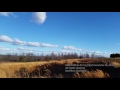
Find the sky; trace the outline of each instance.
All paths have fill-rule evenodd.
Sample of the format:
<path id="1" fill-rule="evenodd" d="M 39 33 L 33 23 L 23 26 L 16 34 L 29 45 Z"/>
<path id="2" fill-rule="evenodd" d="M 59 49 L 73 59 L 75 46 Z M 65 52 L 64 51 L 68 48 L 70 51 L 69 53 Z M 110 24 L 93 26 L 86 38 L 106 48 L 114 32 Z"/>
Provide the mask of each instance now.
<path id="1" fill-rule="evenodd" d="M 92 54 L 90 53 L 95 53 L 99 55 L 109 56 L 112 53 L 120 53 L 120 12 L 0 12 L 0 50 L 2 54 L 11 53 L 27 53 L 31 52 L 36 54 L 45 53 L 49 53 L 53 52 L 58 53 L 62 53 L 75 52 L 79 54 L 80 53 L 87 53 Z"/>

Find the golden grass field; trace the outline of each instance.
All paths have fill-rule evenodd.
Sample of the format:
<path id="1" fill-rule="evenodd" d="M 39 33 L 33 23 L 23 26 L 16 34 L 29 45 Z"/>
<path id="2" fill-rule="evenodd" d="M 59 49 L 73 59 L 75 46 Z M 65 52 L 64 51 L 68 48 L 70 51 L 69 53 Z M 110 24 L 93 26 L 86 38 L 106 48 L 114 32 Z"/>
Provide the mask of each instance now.
<path id="1" fill-rule="evenodd" d="M 64 72 L 64 65 L 67 64 L 75 64 L 73 63 L 79 64 L 83 62 L 88 63 L 95 62 L 99 62 L 99 58 L 98 60 L 94 59 L 91 60 L 87 59 L 81 60 L 83 59 L 75 59 L 71 60 L 58 60 L 60 61 L 56 60 L 47 61 L 31 62 L 0 62 L 0 78 L 54 78 L 52 77 L 59 78 L 110 78 L 110 77 L 109 73 L 107 73 L 98 68 L 99 69 L 91 70 L 92 71 L 87 70 L 86 72 L 80 73 L 79 72 L 71 73 L 69 74 Z M 115 69 L 120 67 L 120 63 L 118 62 L 111 62 L 111 63 L 114 67 Z"/>

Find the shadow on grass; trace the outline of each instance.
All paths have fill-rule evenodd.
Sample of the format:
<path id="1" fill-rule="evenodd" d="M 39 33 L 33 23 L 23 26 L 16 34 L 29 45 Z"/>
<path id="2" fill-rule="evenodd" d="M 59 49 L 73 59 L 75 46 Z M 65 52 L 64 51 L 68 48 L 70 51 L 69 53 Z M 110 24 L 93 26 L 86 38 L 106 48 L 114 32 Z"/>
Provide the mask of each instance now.
<path id="1" fill-rule="evenodd" d="M 18 75 L 23 78 L 28 78 L 26 77 L 31 78 L 37 77 L 38 78 L 44 77 L 49 78 L 73 78 L 73 74 L 74 76 L 75 72 L 65 72 L 65 66 L 64 64 L 54 63 L 49 63 L 51 64 L 47 64 L 40 66 L 36 66 L 34 70 L 32 71 L 28 71 L 27 69 L 23 68 L 22 68 L 18 71 L 15 72 L 16 75 Z M 120 78 L 120 68 L 116 68 L 112 66 L 92 66 L 90 67 L 86 67 L 86 70 L 89 71 L 89 72 L 98 70 L 98 69 L 103 71 L 103 73 L 105 73 L 109 74 L 110 78 Z M 90 63 L 93 64 L 106 64 L 103 62 L 93 62 L 95 63 Z M 73 64 L 79 64 L 74 62 L 73 62 Z M 77 73 L 80 74 L 82 73 Z"/>

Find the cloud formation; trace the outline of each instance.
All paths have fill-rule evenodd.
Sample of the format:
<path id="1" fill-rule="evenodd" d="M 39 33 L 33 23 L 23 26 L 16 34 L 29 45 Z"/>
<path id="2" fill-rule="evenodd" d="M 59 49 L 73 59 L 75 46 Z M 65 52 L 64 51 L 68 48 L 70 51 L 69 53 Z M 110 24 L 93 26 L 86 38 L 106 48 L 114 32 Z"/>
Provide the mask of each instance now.
<path id="1" fill-rule="evenodd" d="M 28 44 L 24 41 L 19 40 L 19 39 L 16 38 L 14 39 L 12 44 L 15 45 L 25 45 Z"/>
<path id="2" fill-rule="evenodd" d="M 35 42 L 28 42 L 20 40 L 16 38 L 13 39 L 5 35 L 1 35 L 0 38 L 0 42 L 4 42 L 9 43 L 13 45 L 19 45 L 33 47 L 50 47 L 55 48 L 59 46 L 57 45 L 49 44 L 45 43 Z M 73 46 L 63 46 L 62 48 L 60 47 L 62 50 L 57 52 L 64 52 L 62 53 L 66 52 L 65 53 L 76 51 L 80 51 L 81 53 L 81 51 L 87 53 L 94 53 L 98 55 L 104 55 L 111 54 L 107 52 L 95 51 L 85 51 L 79 48 L 77 48 Z M 0 50 L 5 52 L 10 51 L 11 52 L 15 52 L 19 51 L 22 52 L 20 51 L 25 52 L 43 52 L 46 53 L 44 52 L 48 53 L 50 51 L 43 51 L 35 50 L 28 48 L 30 49 L 27 49 L 20 47 L 16 49 L 4 48 L 1 46 L 0 45 Z"/>
<path id="3" fill-rule="evenodd" d="M 1 54 L 8 54 L 8 53 L 12 54 L 16 53 L 15 54 L 17 53 L 18 54 L 22 53 L 20 54 L 25 53 L 29 53 L 33 52 L 37 53 L 37 50 L 33 50 L 28 48 L 24 48 L 20 47 L 16 48 L 10 48 L 2 47 L 1 49 L 0 47 Z"/>
<path id="4" fill-rule="evenodd" d="M 18 38 L 13 39 L 7 36 L 3 35 L 1 35 L 0 38 L 0 42 L 7 42 L 12 44 L 13 45 L 20 45 L 27 46 L 40 47 L 51 47 L 55 48 L 59 46 L 57 45 L 49 44 L 36 42 L 28 42 L 17 39 Z"/>
<path id="5" fill-rule="evenodd" d="M 32 21 L 38 24 L 43 24 L 45 21 L 47 17 L 46 12 L 32 12 Z M 12 16 L 15 18 L 19 16 L 16 15 L 12 12 L 0 12 L 0 15 L 3 16 L 7 17 Z M 25 13 L 27 12 L 22 12 Z"/>
<path id="6" fill-rule="evenodd" d="M 46 54 L 51 54 L 53 52 L 57 54 L 60 53 L 65 53 L 63 54 L 72 53 L 74 52 L 70 50 L 64 50 L 52 51 L 54 50 L 48 51 L 41 51 L 37 49 L 25 48 L 21 47 L 13 48 L 8 48 L 0 46 L 0 49 L 1 53 L 7 53 L 5 54 L 9 53 L 13 54 L 11 53 L 15 54 L 13 53 L 19 53 L 17 54 L 22 53 L 33 53 L 37 55 L 38 54 L 43 54 L 41 53 Z M 106 52 L 96 51 L 94 52 L 96 56 L 97 55 L 108 55 L 108 57 L 110 53 L 111 54 L 110 52 Z M 93 51 L 89 51 L 89 54 L 91 52 L 92 54 Z M 88 52 L 87 51 L 87 53 L 88 53 Z M 79 56 L 79 53 L 78 54 Z"/>
<path id="7" fill-rule="evenodd" d="M 0 42 L 13 42 L 13 40 L 7 36 L 3 35 L 1 35 L 0 38 Z"/>
<path id="8" fill-rule="evenodd" d="M 96 54 L 107 54 L 107 52 L 95 51 Z"/>
<path id="9" fill-rule="evenodd" d="M 41 24 L 44 23 L 47 17 L 46 12 L 34 12 L 32 16 L 33 16 L 33 21 L 37 23 L 37 24 Z"/>
<path id="10" fill-rule="evenodd" d="M 20 47 L 18 47 L 17 50 L 26 50 L 24 48 Z"/>
<path id="11" fill-rule="evenodd" d="M 10 17 L 8 16 L 13 16 L 14 18 L 19 17 L 12 12 L 0 12 L 0 15 L 3 16 Z"/>
<path id="12" fill-rule="evenodd" d="M 67 50 L 62 50 L 59 52 L 64 53 L 69 53 L 71 51 Z"/>
<path id="13" fill-rule="evenodd" d="M 38 55 L 39 54 L 45 54 L 43 55 L 47 54 L 51 54 L 52 52 L 57 53 L 59 52 L 55 51 L 42 51 L 34 49 L 28 48 L 19 47 L 15 48 L 10 48 L 2 47 L 0 48 L 1 54 L 9 54 L 7 53 L 13 54 L 17 54 L 15 53 L 19 54 L 23 54 L 24 52 L 24 54 L 31 53 Z"/>
<path id="14" fill-rule="evenodd" d="M 8 16 L 7 17 L 13 13 L 11 12 L 0 12 L 0 15 L 4 16 Z"/>
<path id="15" fill-rule="evenodd" d="M 80 51 L 82 50 L 80 48 L 76 48 L 73 46 L 64 46 L 63 49 L 67 50 L 71 50 Z"/>

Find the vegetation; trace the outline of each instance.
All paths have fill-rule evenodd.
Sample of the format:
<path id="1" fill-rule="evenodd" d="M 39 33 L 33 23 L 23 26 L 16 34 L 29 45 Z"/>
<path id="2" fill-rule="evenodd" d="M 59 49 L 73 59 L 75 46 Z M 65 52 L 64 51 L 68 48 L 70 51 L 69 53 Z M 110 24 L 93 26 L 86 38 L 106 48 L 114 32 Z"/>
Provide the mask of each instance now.
<path id="1" fill-rule="evenodd" d="M 119 57 L 120 59 L 120 54 L 116 53 L 117 54 L 111 54 L 110 57 L 113 58 L 118 58 Z"/>
<path id="2" fill-rule="evenodd" d="M 11 54 L 5 55 L 0 55 L 0 78 L 116 78 L 116 77 L 120 78 L 120 58 L 106 58 L 102 56 L 98 56 L 94 54 L 94 53 L 90 55 L 86 53 L 87 54 L 81 54 L 79 55 L 75 53 L 62 54 L 64 53 L 58 54 L 52 53 L 48 55 L 43 55 L 37 56 L 31 53 L 27 53 L 29 54 L 16 55 L 18 54 L 12 55 Z M 79 71 L 71 72 L 65 72 L 65 65 L 67 64 L 71 64 L 69 65 L 78 64 L 92 64 L 99 65 L 97 66 L 89 66 L 85 67 L 85 71 L 83 72 L 77 72 Z M 99 66 L 100 65 L 98 64 L 109 65 L 107 66 Z"/>
<path id="3" fill-rule="evenodd" d="M 45 61 L 29 62 L 1 62 L 0 65 L 0 78 L 113 78 L 120 77 L 120 64 L 119 62 L 115 62 L 114 59 L 110 61 L 107 59 L 90 59 L 87 58 L 83 59 L 76 59 L 60 60 L 55 60 Z M 84 72 L 65 72 L 65 64 L 111 64 L 111 66 L 104 67 L 100 66 L 96 67 L 86 67 L 86 71 Z"/>
<path id="4" fill-rule="evenodd" d="M 36 61 L 42 61 L 57 60 L 63 60 L 64 58 L 64 60 L 68 59 L 72 59 L 87 58 L 104 58 L 104 56 L 99 56 L 101 55 L 97 56 L 99 55 L 95 55 L 95 53 L 92 53 L 91 55 L 87 53 L 85 54 L 80 53 L 80 55 L 79 55 L 76 53 L 65 53 L 67 54 L 60 53 L 56 54 L 52 52 L 51 54 L 46 55 L 40 54 L 42 55 L 35 55 L 32 53 L 25 53 L 27 54 L 24 53 L 20 55 L 16 54 L 10 54 L 10 53 L 6 55 L 2 55 L 1 53 L 0 57 L 0 61 L 3 62 L 29 62 L 33 61 L 31 62 Z"/>

